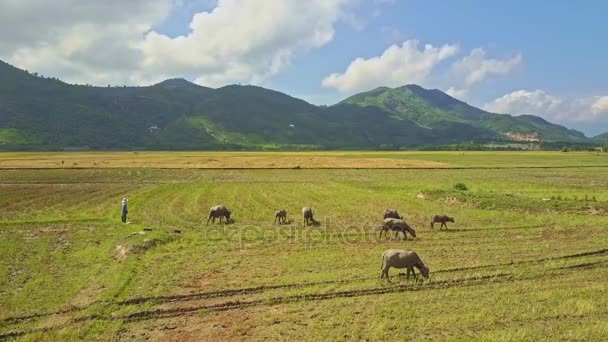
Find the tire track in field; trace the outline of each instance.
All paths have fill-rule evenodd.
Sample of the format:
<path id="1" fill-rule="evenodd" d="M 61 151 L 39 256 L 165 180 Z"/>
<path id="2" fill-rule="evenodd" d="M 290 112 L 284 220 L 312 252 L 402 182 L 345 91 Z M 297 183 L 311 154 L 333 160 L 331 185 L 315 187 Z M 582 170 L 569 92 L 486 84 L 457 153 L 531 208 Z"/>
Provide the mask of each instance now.
<path id="1" fill-rule="evenodd" d="M 457 279 L 435 281 L 421 284 L 403 284 L 333 292 L 300 294 L 280 296 L 268 299 L 239 300 L 222 302 L 221 303 L 172 308 L 168 309 L 150 309 L 122 315 L 106 315 L 94 314 L 70 319 L 59 325 L 34 329 L 0 333 L 0 340 L 17 337 L 29 334 L 49 331 L 64 328 L 72 324 L 94 320 L 133 322 L 154 319 L 163 319 L 195 314 L 199 312 L 216 312 L 241 309 L 252 307 L 288 304 L 300 301 L 319 301 L 343 298 L 361 297 L 365 296 L 429 290 L 503 283 L 511 281 L 522 281 L 559 276 L 564 271 L 577 271 L 581 268 L 587 269 L 600 265 L 608 264 L 608 260 L 603 262 L 584 263 L 567 267 L 555 268 L 541 275 L 535 275 L 527 277 L 517 277 L 510 273 L 505 272 Z M 552 258 L 546 260 L 566 259 L 599 254 L 608 252 L 608 250 L 594 251 Z M 62 311 L 66 313 L 73 313 L 85 308 L 76 308 Z M 128 299 L 124 304 L 137 304 L 142 303 Z M 27 317 L 41 317 L 45 314 L 35 314 Z M 19 320 L 19 317 L 7 318 L 13 320 Z"/>
<path id="2" fill-rule="evenodd" d="M 608 255 L 608 249 L 601 249 L 599 250 L 579 253 L 561 256 L 536 259 L 519 261 L 515 261 L 507 263 L 491 264 L 487 265 L 471 266 L 438 270 L 432 273 L 446 273 L 463 271 L 476 270 L 480 269 L 506 266 L 510 266 L 526 264 L 538 264 L 550 261 L 569 259 L 591 256 L 602 255 Z"/>
<path id="3" fill-rule="evenodd" d="M 162 303 L 186 301 L 233 296 L 244 294 L 251 294 L 265 292 L 271 290 L 301 288 L 322 285 L 337 285 L 377 279 L 377 276 L 369 277 L 358 277 L 345 280 L 331 280 L 315 282 L 301 283 L 296 283 L 277 285 L 264 285 L 256 287 L 245 288 L 206 292 L 202 292 L 193 294 L 162 296 L 131 298 L 117 303 L 123 305 L 138 304 L 152 301 Z M 483 269 L 526 264 L 537 264 L 550 261 L 577 258 L 589 256 L 604 255 L 608 255 L 608 249 L 601 249 L 601 250 L 579 253 L 568 255 L 505 263 L 471 266 L 438 270 L 433 272 L 433 274 L 449 273 Z M 588 267 L 608 263 L 608 261 L 597 261 L 578 265 L 566 266 L 556 269 L 571 269 L 579 267 Z"/>
<path id="4" fill-rule="evenodd" d="M 202 292 L 190 294 L 142 297 L 135 297 L 120 301 L 100 301 L 94 302 L 87 306 L 81 307 L 73 307 L 56 311 L 44 313 L 35 313 L 28 315 L 7 317 L 0 320 L 0 322 L 12 323 L 30 320 L 58 314 L 66 314 L 84 310 L 96 304 L 109 305 L 113 304 L 124 305 L 135 305 L 150 302 L 154 302 L 158 304 L 167 303 L 189 301 L 254 294 L 283 289 L 295 289 L 323 285 L 339 285 L 378 279 L 378 276 L 369 276 L 365 277 L 359 277 L 342 280 L 331 280 L 312 282 L 294 283 L 274 285 L 263 285 L 254 287 Z M 503 263 L 462 267 L 445 269 L 434 271 L 433 274 L 441 274 L 501 267 L 528 264 L 537 264 L 549 261 L 573 259 L 590 256 L 604 255 L 608 255 L 608 249 L 602 249 L 591 251 L 559 256 Z M 556 268 L 552 270 L 563 270 L 581 268 L 591 268 L 599 265 L 608 264 L 608 261 L 596 261 Z M 445 280 L 441 281 L 434 281 L 433 283 L 440 284 L 452 281 L 454 280 Z"/>
<path id="5" fill-rule="evenodd" d="M 71 319 L 55 326 L 25 330 L 19 330 L 0 333 L 0 340 L 23 336 L 28 334 L 45 332 L 64 328 L 72 324 L 95 320 L 132 322 L 153 319 L 164 319 L 188 315 L 203 311 L 214 312 L 242 309 L 257 306 L 287 304 L 299 301 L 319 301 L 340 298 L 346 298 L 395 293 L 410 291 L 429 290 L 434 288 L 449 287 L 456 285 L 470 286 L 477 283 L 482 284 L 488 280 L 492 282 L 507 281 L 513 277 L 509 272 L 483 276 L 466 278 L 455 281 L 445 281 L 437 282 L 429 286 L 409 285 L 401 285 L 386 287 L 381 287 L 325 293 L 304 294 L 275 297 L 268 300 L 260 299 L 245 301 L 230 301 L 221 303 L 169 309 L 155 309 L 136 312 L 124 315 L 106 315 L 94 314 Z M 66 310 L 69 314 L 71 311 Z"/>

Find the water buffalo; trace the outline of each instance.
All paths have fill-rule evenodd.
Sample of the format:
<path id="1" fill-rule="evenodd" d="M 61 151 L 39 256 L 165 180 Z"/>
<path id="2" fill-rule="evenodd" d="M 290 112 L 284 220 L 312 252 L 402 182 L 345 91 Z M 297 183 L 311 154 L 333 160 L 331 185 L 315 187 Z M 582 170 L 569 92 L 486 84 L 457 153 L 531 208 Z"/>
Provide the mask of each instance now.
<path id="1" fill-rule="evenodd" d="M 385 276 L 390 283 L 390 279 L 388 273 L 390 268 L 392 267 L 400 269 L 405 268 L 407 269 L 407 278 L 409 281 L 410 272 L 413 273 L 415 279 L 418 280 L 414 267 L 418 268 L 422 276 L 427 279 L 429 278 L 429 268 L 426 266 L 415 252 L 411 251 L 392 249 L 388 249 L 382 253 L 382 262 L 380 280 Z"/>
<path id="2" fill-rule="evenodd" d="M 383 221 L 379 228 L 380 232 L 380 238 L 384 234 L 388 237 L 388 231 L 390 230 L 395 232 L 395 238 L 399 237 L 398 236 L 399 232 L 402 232 L 404 236 L 404 240 L 408 239 L 407 238 L 406 232 L 410 233 L 415 239 L 416 235 L 415 230 L 408 225 L 405 221 L 401 219 L 388 218 L 383 220 Z"/>
<path id="3" fill-rule="evenodd" d="M 307 226 L 311 223 L 315 223 L 316 222 L 313 217 L 313 212 L 312 208 L 308 207 L 303 207 L 302 211 L 303 217 L 303 223 L 306 227 Z"/>
<path id="4" fill-rule="evenodd" d="M 448 229 L 446 222 L 450 222 L 455 223 L 454 218 L 450 217 L 449 217 L 446 215 L 435 215 L 432 217 L 431 224 L 431 228 L 434 229 L 434 224 L 437 223 L 441 223 L 440 230 L 445 226 L 446 229 Z"/>
<path id="5" fill-rule="evenodd" d="M 387 209 L 384 211 L 383 218 L 384 219 L 390 218 L 399 219 L 403 219 L 403 217 L 399 215 L 398 211 L 395 209 Z"/>
<path id="6" fill-rule="evenodd" d="M 279 224 L 283 224 L 286 222 L 287 216 L 287 211 L 284 209 L 280 209 L 275 212 L 275 218 L 274 223 L 276 224 L 278 219 Z"/>
<path id="7" fill-rule="evenodd" d="M 218 217 L 220 221 L 220 225 L 222 223 L 222 219 L 225 218 L 227 224 L 230 220 L 231 212 L 223 205 L 216 205 L 218 206 L 211 207 L 210 210 L 207 222 L 208 225 L 211 219 L 213 224 Z"/>

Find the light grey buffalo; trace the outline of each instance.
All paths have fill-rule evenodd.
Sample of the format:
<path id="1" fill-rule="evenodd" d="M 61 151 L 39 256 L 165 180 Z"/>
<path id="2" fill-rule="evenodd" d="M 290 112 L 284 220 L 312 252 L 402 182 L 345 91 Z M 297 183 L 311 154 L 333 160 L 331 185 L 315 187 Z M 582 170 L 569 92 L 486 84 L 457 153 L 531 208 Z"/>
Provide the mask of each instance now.
<path id="1" fill-rule="evenodd" d="M 406 280 L 407 278 L 409 281 L 410 272 L 413 273 L 414 278 L 418 280 L 414 267 L 418 268 L 422 276 L 427 279 L 429 278 L 429 269 L 415 252 L 411 251 L 392 249 L 388 249 L 382 253 L 382 263 L 380 279 L 384 277 L 390 282 L 388 271 L 392 267 L 400 269 L 407 268 Z"/>
<path id="2" fill-rule="evenodd" d="M 398 219 L 403 219 L 402 215 L 401 217 L 400 215 L 396 209 L 386 209 L 383 214 L 383 219 L 391 218 Z"/>
<path id="3" fill-rule="evenodd" d="M 398 238 L 399 233 L 402 232 L 406 241 L 407 237 L 406 231 L 414 238 L 416 237 L 416 233 L 414 229 L 409 226 L 405 221 L 401 219 L 388 218 L 383 220 L 382 224 L 379 227 L 380 233 L 379 237 L 381 238 L 383 234 L 387 237 L 389 230 L 395 232 L 395 238 Z"/>
<path id="4" fill-rule="evenodd" d="M 314 224 L 316 222 L 313 217 L 313 212 L 312 208 L 308 207 L 303 207 L 302 210 L 303 219 L 303 223 L 306 227 L 307 226 L 312 223 Z"/>
<path id="5" fill-rule="evenodd" d="M 220 222 L 220 224 L 222 223 L 222 219 L 225 218 L 227 224 L 231 221 L 230 215 L 231 217 L 231 211 L 230 211 L 223 205 L 216 205 L 218 206 L 211 207 L 210 210 L 207 222 L 208 225 L 210 220 L 214 223 L 216 218 L 219 218 Z"/>
<path id="6" fill-rule="evenodd" d="M 274 223 L 276 224 L 278 219 L 279 224 L 283 224 L 286 222 L 287 218 L 287 211 L 284 209 L 280 209 L 275 212 L 275 218 Z"/>

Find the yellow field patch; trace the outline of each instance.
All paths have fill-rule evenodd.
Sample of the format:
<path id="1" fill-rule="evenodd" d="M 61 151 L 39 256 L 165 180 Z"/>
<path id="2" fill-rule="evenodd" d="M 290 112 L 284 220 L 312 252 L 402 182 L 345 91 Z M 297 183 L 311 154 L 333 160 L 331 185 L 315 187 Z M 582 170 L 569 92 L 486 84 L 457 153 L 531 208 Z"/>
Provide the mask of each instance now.
<path id="1" fill-rule="evenodd" d="M 348 154 L 340 155 L 317 153 L 262 153 L 196 152 L 191 153 L 185 152 L 117 152 L 115 153 L 39 153 L 0 154 L 0 168 L 149 168 L 187 168 L 216 169 L 299 168 L 343 168 L 347 169 L 356 168 L 437 168 L 448 167 L 449 164 L 432 160 L 404 159 L 368 156 L 362 157 Z"/>

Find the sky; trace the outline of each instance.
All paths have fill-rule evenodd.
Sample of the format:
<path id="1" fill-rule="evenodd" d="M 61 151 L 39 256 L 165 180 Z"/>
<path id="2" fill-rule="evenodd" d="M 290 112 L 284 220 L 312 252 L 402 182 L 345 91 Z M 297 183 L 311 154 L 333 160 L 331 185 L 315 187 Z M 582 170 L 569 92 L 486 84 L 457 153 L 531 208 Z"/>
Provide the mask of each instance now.
<path id="1" fill-rule="evenodd" d="M 316 104 L 333 104 L 353 94 L 383 86 L 396 87 L 411 83 L 441 90 L 467 103 L 497 113 L 538 115 L 550 121 L 583 131 L 590 136 L 608 131 L 608 19 L 608 2 L 601 0 L 572 1 L 410 0 L 110 0 L 101 1 L 71 0 L 0 0 L 0 59 L 23 69 L 59 78 L 67 82 L 100 85 L 150 85 L 168 78 L 182 77 L 201 85 L 219 87 L 229 84 L 252 84 L 277 90 Z"/>

